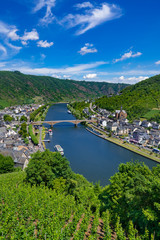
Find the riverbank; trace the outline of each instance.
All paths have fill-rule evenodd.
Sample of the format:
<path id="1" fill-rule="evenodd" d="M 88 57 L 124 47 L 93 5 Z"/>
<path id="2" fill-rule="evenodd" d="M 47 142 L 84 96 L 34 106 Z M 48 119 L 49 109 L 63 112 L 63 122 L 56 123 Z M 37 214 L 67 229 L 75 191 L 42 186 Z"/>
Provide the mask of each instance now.
<path id="1" fill-rule="evenodd" d="M 136 153 L 140 155 L 149 159 L 158 163 L 160 163 L 160 158 L 157 157 L 153 155 L 151 155 L 148 153 L 147 154 L 147 150 L 141 149 L 140 149 L 136 146 L 128 143 L 124 143 L 122 140 L 111 137 L 108 137 L 103 131 L 99 130 L 92 125 L 88 124 L 88 126 L 92 128 L 99 133 L 101 133 L 101 135 L 97 134 L 89 129 L 87 127 L 86 129 L 93 134 L 108 141 L 113 143 L 124 148 L 128 150 Z M 152 152 L 151 152 L 151 154 L 154 154 Z"/>

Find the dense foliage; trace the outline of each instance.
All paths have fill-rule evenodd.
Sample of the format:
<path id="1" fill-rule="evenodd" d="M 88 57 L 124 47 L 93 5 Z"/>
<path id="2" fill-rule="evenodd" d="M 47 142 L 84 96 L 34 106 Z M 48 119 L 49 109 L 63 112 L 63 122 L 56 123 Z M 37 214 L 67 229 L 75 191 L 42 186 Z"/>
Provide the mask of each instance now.
<path id="1" fill-rule="evenodd" d="M 58 153 L 53 153 L 48 150 L 44 152 L 38 152 L 33 155 L 25 172 L 5 174 L 0 175 L 0 239 L 57 239 L 61 240 L 74 239 L 88 239 L 93 240 L 98 239 L 109 240 L 113 239 L 122 240 L 160 240 L 160 230 L 159 226 L 160 216 L 160 166 L 155 167 L 151 170 L 145 165 L 138 163 L 129 163 L 120 165 L 119 170 L 110 180 L 111 184 L 102 189 L 98 183 L 94 185 L 88 182 L 83 176 L 73 173 L 67 160 Z"/>
<path id="2" fill-rule="evenodd" d="M 26 118 L 23 114 L 23 116 L 21 116 L 20 121 L 21 122 L 27 122 L 27 116 Z"/>
<path id="3" fill-rule="evenodd" d="M 114 111 L 121 108 L 121 106 L 127 111 L 128 117 L 131 120 L 142 117 L 148 112 L 154 108 L 159 109 L 160 107 L 160 75 L 158 75 L 145 80 L 140 82 L 132 86 L 130 86 L 122 90 L 121 94 L 119 96 L 115 96 L 108 98 L 109 97 L 104 97 L 100 98 L 95 101 L 96 105 L 101 108 L 104 108 L 110 111 Z"/>
<path id="4" fill-rule="evenodd" d="M 154 121 L 158 123 L 160 123 L 160 112 L 159 114 L 155 114 L 154 116 L 147 118 L 151 121 Z"/>
<path id="5" fill-rule="evenodd" d="M 37 137 L 34 135 L 33 130 L 33 126 L 30 124 L 28 128 L 28 132 L 34 145 L 38 145 L 39 142 L 38 141 Z"/>
<path id="6" fill-rule="evenodd" d="M 9 156 L 6 156 L 6 157 L 0 154 L 0 174 L 4 173 L 13 172 L 14 170 L 14 163 L 13 159 Z"/>
<path id="7" fill-rule="evenodd" d="M 12 105 L 23 104 L 29 104 L 35 101 L 38 103 L 41 102 L 50 101 L 54 102 L 61 101 L 68 101 L 77 99 L 92 98 L 110 94 L 111 92 L 116 93 L 121 90 L 127 86 L 126 84 L 116 84 L 101 82 L 101 83 L 81 81 L 65 80 L 44 76 L 40 76 L 26 75 L 21 73 L 17 71 L 13 72 L 5 71 L 0 71 L 0 108 Z"/>
<path id="8" fill-rule="evenodd" d="M 89 107 L 89 103 L 85 103 L 85 101 L 76 102 L 78 101 L 74 102 L 73 102 L 68 105 L 68 108 L 77 119 L 81 119 L 85 117 L 87 117 L 83 112 L 83 110 L 84 108 Z"/>
<path id="9" fill-rule="evenodd" d="M 5 114 L 4 117 L 3 117 L 5 122 L 11 122 L 13 119 L 13 117 L 9 116 L 11 115 Z"/>
<path id="10" fill-rule="evenodd" d="M 24 138 L 28 137 L 27 126 L 26 122 L 23 122 L 21 125 L 20 129 L 18 133 Z"/>
<path id="11" fill-rule="evenodd" d="M 102 210 L 107 209 L 110 211 L 113 223 L 115 223 L 118 215 L 120 217 L 120 221 L 124 229 L 128 232 L 129 223 L 132 221 L 138 232 L 144 236 L 147 230 L 149 236 L 155 235 L 155 239 L 160 239 L 160 229 L 159 225 L 160 217 L 160 165 L 159 165 L 151 170 L 145 165 L 138 163 L 133 163 L 131 162 L 126 164 L 121 164 L 119 167 L 119 172 L 114 175 L 110 180 L 111 184 L 104 188 L 103 192 L 100 196 L 102 204 Z M 151 239 L 149 238 L 143 238 L 146 239 Z"/>
<path id="12" fill-rule="evenodd" d="M 70 104 L 75 110 L 80 110 L 78 111 L 82 112 L 84 108 L 89 107 L 89 103 L 87 101 L 87 103 L 84 101 L 80 101 L 82 102 L 74 102 Z"/>
<path id="13" fill-rule="evenodd" d="M 69 163 L 66 159 L 66 158 L 61 156 L 60 153 L 55 153 L 48 151 L 50 150 L 45 150 L 43 153 L 39 152 L 39 151 L 33 155 L 30 161 L 26 170 L 26 180 L 33 185 L 34 184 L 38 185 L 42 183 L 49 187 L 53 187 L 53 181 L 57 178 L 64 177 L 62 178 L 67 179 L 71 178 L 72 174 L 71 168 L 69 167 Z"/>
<path id="14" fill-rule="evenodd" d="M 47 105 L 44 105 L 40 107 L 34 111 L 30 114 L 30 121 L 36 121 L 36 118 L 38 118 L 38 116 L 41 117 L 42 117 L 42 116 L 45 111 L 47 107 Z"/>

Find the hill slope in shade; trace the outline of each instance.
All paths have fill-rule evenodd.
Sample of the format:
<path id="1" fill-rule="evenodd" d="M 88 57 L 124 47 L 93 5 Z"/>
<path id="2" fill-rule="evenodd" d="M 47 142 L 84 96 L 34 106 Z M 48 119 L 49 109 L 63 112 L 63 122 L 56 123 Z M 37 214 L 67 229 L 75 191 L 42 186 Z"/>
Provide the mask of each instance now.
<path id="1" fill-rule="evenodd" d="M 64 80 L 56 78 L 45 76 L 40 76 L 26 75 L 21 73 L 17 71 L 13 72 L 5 71 L 0 71 L 0 107 L 2 108 L 6 106 L 18 104 L 32 103 L 33 101 L 37 99 L 40 101 L 65 101 L 72 100 L 76 99 L 77 100 L 94 97 L 99 97 L 104 95 L 115 94 L 127 86 L 129 85 L 124 84 L 116 84 L 101 82 L 88 82 L 84 81 Z"/>
<path id="2" fill-rule="evenodd" d="M 160 75 L 158 75 L 145 80 L 140 82 L 134 85 L 128 86 L 127 88 L 123 89 L 120 95 L 109 98 L 105 96 L 96 100 L 96 105 L 102 108 L 105 108 L 112 111 L 116 110 L 121 108 L 121 106 L 127 111 L 128 117 L 131 120 L 137 118 L 143 117 L 144 116 L 153 109 L 157 110 L 157 113 L 160 108 Z"/>

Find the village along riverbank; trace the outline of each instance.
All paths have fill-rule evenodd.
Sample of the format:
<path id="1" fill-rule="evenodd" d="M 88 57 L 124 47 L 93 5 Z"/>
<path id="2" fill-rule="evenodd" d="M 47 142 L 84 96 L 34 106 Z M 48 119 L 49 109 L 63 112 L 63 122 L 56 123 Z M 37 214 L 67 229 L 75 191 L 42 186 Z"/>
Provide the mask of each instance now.
<path id="1" fill-rule="evenodd" d="M 158 163 L 155 162 L 128 150 L 96 136 L 86 130 L 85 126 L 80 124 L 76 127 L 71 123 L 64 123 L 66 122 L 54 125 L 53 130 L 53 136 L 46 135 L 46 139 L 50 138 L 50 142 L 45 143 L 47 149 L 54 151 L 54 146 L 58 144 L 64 149 L 65 156 L 70 163 L 72 170 L 77 173 L 84 175 L 88 180 L 92 182 L 96 182 L 100 181 L 101 185 L 105 186 L 105 185 L 109 183 L 109 178 L 114 175 L 114 173 L 118 171 L 118 167 L 120 163 L 125 163 L 132 160 L 137 161 L 143 162 L 151 168 Z M 46 121 L 57 120 L 72 120 L 76 118 L 72 114 L 67 114 L 67 104 L 56 104 L 50 107 L 47 114 L 45 119 Z M 45 127 L 50 127 L 49 125 L 45 125 Z"/>

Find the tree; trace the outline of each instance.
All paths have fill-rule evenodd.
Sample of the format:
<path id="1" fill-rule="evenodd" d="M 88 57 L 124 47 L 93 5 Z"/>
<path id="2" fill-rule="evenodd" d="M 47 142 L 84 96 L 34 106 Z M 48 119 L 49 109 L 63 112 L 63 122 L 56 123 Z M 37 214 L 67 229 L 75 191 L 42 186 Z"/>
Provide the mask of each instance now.
<path id="1" fill-rule="evenodd" d="M 160 230 L 159 226 L 160 212 L 160 197 L 159 193 L 160 189 L 160 166 L 158 165 L 151 170 L 145 165 L 141 163 L 136 163 L 130 162 L 125 164 L 120 164 L 119 168 L 119 172 L 114 175 L 110 180 L 111 184 L 109 186 L 105 187 L 100 197 L 102 200 L 102 210 L 108 209 L 112 215 L 112 219 L 115 220 L 117 215 L 119 216 L 122 224 L 123 228 L 127 228 L 130 219 L 136 228 L 141 236 L 147 236 L 147 231 L 149 231 L 149 236 L 155 232 L 155 239 L 160 239 Z M 130 222 L 129 234 L 134 233 L 132 224 Z"/>
<path id="2" fill-rule="evenodd" d="M 21 127 L 19 131 L 19 134 L 22 135 L 23 139 L 24 138 L 28 137 L 27 129 L 27 125 L 25 121 L 24 123 L 21 124 Z"/>
<path id="3" fill-rule="evenodd" d="M 21 115 L 20 122 L 24 122 L 22 121 L 27 122 L 27 117 L 26 117 L 23 115 L 22 117 Z"/>
<path id="4" fill-rule="evenodd" d="M 13 119 L 14 118 L 9 115 L 7 113 L 5 116 L 4 114 L 4 118 L 3 116 L 5 122 L 11 122 Z"/>
<path id="5" fill-rule="evenodd" d="M 55 178 L 62 178 L 67 179 L 71 178 L 72 174 L 71 167 L 70 169 L 69 163 L 66 158 L 61 156 L 60 153 L 54 153 L 46 149 L 43 153 L 39 151 L 32 155 L 32 158 L 31 158 L 27 168 L 26 169 L 26 175 L 27 173 L 26 179 L 28 183 L 29 181 L 32 185 L 34 184 L 38 185 L 42 183 L 49 187 L 53 188 Z"/>
<path id="6" fill-rule="evenodd" d="M 14 163 L 13 159 L 9 156 L 6 157 L 0 154 L 0 174 L 11 172 L 15 171 L 14 170 Z"/>

